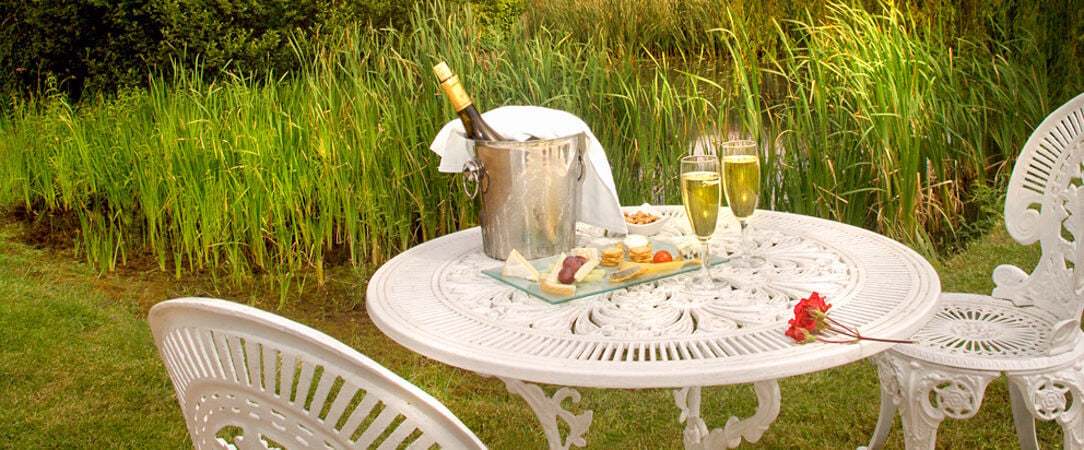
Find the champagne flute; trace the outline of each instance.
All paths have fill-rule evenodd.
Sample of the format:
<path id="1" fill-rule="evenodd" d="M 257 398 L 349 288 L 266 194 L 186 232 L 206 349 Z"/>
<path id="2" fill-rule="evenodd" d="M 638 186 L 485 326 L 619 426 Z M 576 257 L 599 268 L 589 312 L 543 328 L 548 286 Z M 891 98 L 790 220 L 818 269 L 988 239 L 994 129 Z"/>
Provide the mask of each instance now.
<path id="1" fill-rule="evenodd" d="M 752 247 L 749 239 L 748 220 L 755 212 L 760 192 L 760 166 L 756 141 L 750 140 L 727 141 L 722 144 L 723 186 L 730 209 L 739 222 L 741 243 L 738 251 L 730 260 L 734 266 L 747 268 L 756 267 L 765 263 L 765 258 L 752 254 Z"/>
<path id="2" fill-rule="evenodd" d="M 695 155 L 682 157 L 680 170 L 682 198 L 686 213 L 693 231 L 702 245 L 700 257 L 701 265 L 699 280 L 694 284 L 698 290 L 712 290 L 719 286 L 711 276 L 709 269 L 709 240 L 714 233 L 717 223 L 721 194 L 719 160 L 715 155 Z"/>

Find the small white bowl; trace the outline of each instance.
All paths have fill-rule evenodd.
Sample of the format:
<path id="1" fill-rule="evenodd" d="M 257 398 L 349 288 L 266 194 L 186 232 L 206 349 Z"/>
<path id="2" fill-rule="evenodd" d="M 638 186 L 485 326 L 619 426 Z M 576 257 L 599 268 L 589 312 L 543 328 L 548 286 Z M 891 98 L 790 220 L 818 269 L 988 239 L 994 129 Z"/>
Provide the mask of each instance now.
<path id="1" fill-rule="evenodd" d="M 661 214 L 648 204 L 644 204 L 639 208 L 630 212 L 630 214 L 635 212 L 640 211 L 652 214 L 660 218 L 653 222 L 646 224 L 633 224 L 626 222 L 629 236 L 635 234 L 646 236 L 652 236 L 658 233 L 669 219 L 669 216 Z"/>

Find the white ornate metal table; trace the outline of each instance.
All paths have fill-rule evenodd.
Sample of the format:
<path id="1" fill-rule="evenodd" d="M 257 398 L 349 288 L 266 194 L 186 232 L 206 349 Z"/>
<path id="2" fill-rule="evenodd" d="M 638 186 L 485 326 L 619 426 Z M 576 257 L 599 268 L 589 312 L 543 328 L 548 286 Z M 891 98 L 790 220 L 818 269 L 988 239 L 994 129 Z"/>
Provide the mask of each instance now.
<path id="1" fill-rule="evenodd" d="M 672 388 L 683 420 L 685 448 L 724 448 L 737 446 L 743 438 L 755 443 L 779 413 L 780 393 L 776 379 L 817 371 L 859 360 L 887 349 L 893 344 L 871 341 L 848 344 L 815 343 L 799 345 L 784 335 L 796 301 L 816 291 L 830 299 L 832 317 L 870 336 L 903 339 L 920 329 L 933 315 L 941 284 L 935 271 L 920 255 L 891 239 L 863 229 L 813 217 L 759 210 L 750 222 L 756 251 L 769 262 L 756 270 L 739 270 L 724 263 L 712 267 L 712 273 L 730 284 L 713 298 L 696 297 L 683 291 L 695 272 L 554 305 L 481 274 L 481 270 L 503 264 L 484 255 L 478 227 L 431 240 L 404 252 L 383 265 L 371 279 L 366 294 L 367 311 L 376 325 L 398 343 L 426 357 L 501 380 L 532 407 L 553 450 L 587 445 L 583 437 L 591 421 L 593 412 L 571 413 L 560 405 L 564 399 L 581 400 L 573 386 L 603 388 Z M 753 416 L 742 420 L 731 416 L 723 428 L 709 430 L 699 411 L 701 386 L 753 383 L 759 404 Z M 713 255 L 738 246 L 737 224 L 724 207 L 712 245 Z M 675 240 L 690 232 L 681 207 L 660 208 L 670 219 L 656 238 Z M 582 223 L 578 229 L 577 246 L 604 245 L 618 240 Z M 564 386 L 549 397 L 535 382 Z M 560 436 L 558 419 L 567 423 L 567 437 Z"/>

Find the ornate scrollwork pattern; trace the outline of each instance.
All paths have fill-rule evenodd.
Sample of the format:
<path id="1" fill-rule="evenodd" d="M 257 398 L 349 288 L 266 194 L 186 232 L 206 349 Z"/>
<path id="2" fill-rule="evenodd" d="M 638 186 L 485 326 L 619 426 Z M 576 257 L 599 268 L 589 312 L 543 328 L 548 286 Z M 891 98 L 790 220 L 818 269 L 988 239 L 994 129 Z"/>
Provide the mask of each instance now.
<path id="1" fill-rule="evenodd" d="M 747 326 L 783 321 L 791 317 L 793 304 L 812 290 L 831 296 L 844 291 L 851 281 L 853 266 L 840 252 L 811 240 L 786 235 L 774 230 L 760 230 L 754 234 L 757 252 L 770 262 L 767 266 L 754 272 L 741 271 L 725 264 L 712 267 L 713 276 L 726 281 L 727 286 L 710 298 L 688 294 L 683 288 L 691 279 L 691 273 L 614 291 L 560 305 L 551 305 L 528 298 L 528 294 L 511 287 L 494 283 L 479 271 L 493 266 L 494 261 L 477 252 L 465 254 L 450 264 L 438 275 L 448 298 L 456 298 L 456 307 L 491 320 L 515 323 L 549 333 L 638 338 L 656 336 L 693 335 L 738 329 Z M 679 209 L 667 209 L 666 214 L 673 216 L 657 239 L 675 242 L 690 231 Z M 579 246 L 608 246 L 618 241 L 614 238 L 604 236 L 601 229 L 581 226 Z M 714 254 L 725 254 L 725 249 L 737 248 L 737 236 L 722 231 L 711 243 Z"/>
<path id="2" fill-rule="evenodd" d="M 1023 394 L 1023 399 L 1034 416 L 1042 420 L 1055 420 L 1061 424 L 1064 434 L 1064 448 L 1080 450 L 1084 448 L 1084 362 L 1077 362 L 1058 371 L 1036 375 L 1020 375 L 1008 374 L 1009 380 L 1017 386 Z"/>
<path id="3" fill-rule="evenodd" d="M 894 405 L 898 407 L 903 395 L 902 388 L 900 383 L 903 378 L 899 365 L 895 363 L 893 359 L 887 359 L 886 354 L 883 353 L 869 357 L 870 362 L 874 364 L 877 370 L 881 386 L 882 391 L 889 394 Z"/>
<path id="4" fill-rule="evenodd" d="M 972 417 L 976 414 L 981 403 L 984 389 L 979 389 L 981 383 L 974 377 L 968 377 L 962 378 L 957 377 L 944 380 L 930 379 L 930 389 L 936 401 L 930 403 L 941 410 L 946 417 L 957 419 L 966 419 Z"/>
<path id="5" fill-rule="evenodd" d="M 1080 148 L 1080 128 L 1051 130 L 1053 134 L 1033 147 L 1026 148 L 1018 163 L 1025 170 L 1015 170 L 1007 201 L 1006 223 L 1015 238 L 1026 244 L 1039 240 L 1043 255 L 1035 270 L 1024 280 L 1017 271 L 994 273 L 998 284 L 994 297 L 1010 299 L 1019 306 L 1034 305 L 1058 317 L 1051 324 L 1069 318 L 1078 318 L 1081 310 L 1081 294 L 1084 290 L 1084 273 L 1073 270 L 1078 263 L 1084 263 L 1084 199 L 1084 190 L 1081 186 L 1084 152 Z M 1066 336 L 1071 342 L 1057 342 L 1052 345 L 1060 350 L 1068 349 L 1080 335 Z"/>
<path id="6" fill-rule="evenodd" d="M 501 263 L 483 256 L 480 229 L 470 229 L 444 236 L 408 250 L 385 264 L 371 279 L 367 289 L 367 310 L 375 323 L 398 342 L 429 357 L 478 373 L 561 386 L 632 389 L 747 383 L 797 375 L 860 359 L 888 348 L 888 343 L 869 341 L 855 346 L 819 342 L 801 346 L 784 334 L 796 300 L 815 291 L 832 299 L 832 317 L 869 335 L 892 339 L 908 337 L 932 316 L 940 289 L 934 269 L 914 251 L 875 233 L 823 219 L 762 210 L 750 220 L 757 251 L 768 263 L 755 269 L 738 270 L 723 263 L 712 268 L 715 276 L 728 280 L 730 286 L 707 296 L 684 293 L 690 275 L 681 275 L 553 305 L 491 278 L 481 270 L 499 268 Z M 672 216 L 656 239 L 673 241 L 690 234 L 681 207 L 665 206 L 661 212 Z M 621 239 L 582 225 L 577 234 L 578 246 L 610 245 Z M 739 240 L 735 222 L 721 228 L 711 242 L 713 254 L 720 255 Z M 542 421 L 552 415 L 543 410 Z M 720 217 L 721 226 L 731 219 Z M 777 403 L 761 400 L 761 406 Z"/>
<path id="7" fill-rule="evenodd" d="M 756 443 L 778 415 L 781 403 L 781 394 L 776 379 L 754 383 L 754 388 L 758 401 L 758 405 L 754 415 L 743 420 L 731 415 L 724 427 L 710 430 L 700 414 L 701 387 L 689 387 L 673 390 L 674 399 L 680 410 L 679 422 L 685 422 L 684 443 L 686 449 L 697 450 L 736 448 L 743 439 L 751 443 Z"/>
<path id="8" fill-rule="evenodd" d="M 990 381 L 998 376 L 999 372 L 958 371 L 913 360 L 888 352 L 874 358 L 882 385 L 895 387 L 893 400 L 899 410 L 904 431 L 907 448 L 932 448 L 936 439 L 936 431 L 941 421 L 946 417 L 957 419 L 966 419 L 974 416 L 980 407 L 986 387 Z"/>
<path id="9" fill-rule="evenodd" d="M 1049 342 L 1050 324 L 1037 316 L 1015 308 L 988 302 L 984 303 L 979 302 L 969 303 L 953 302 L 942 307 L 924 328 L 912 337 L 920 345 L 951 354 L 964 354 L 976 357 L 1035 357 L 1043 355 Z"/>
<path id="10" fill-rule="evenodd" d="M 568 450 L 571 446 L 586 447 L 586 440 L 582 437 L 589 427 L 593 417 L 593 411 L 589 410 L 577 415 L 565 409 L 562 404 L 566 399 L 570 399 L 574 403 L 578 403 L 581 399 L 579 392 L 574 389 L 564 387 L 557 390 L 552 397 L 548 396 L 542 388 L 536 385 L 513 379 L 501 378 L 510 392 L 520 395 L 530 406 L 538 418 L 552 450 Z M 561 439 L 558 420 L 564 421 L 568 426 L 569 431 L 567 438 Z"/>
<path id="11" fill-rule="evenodd" d="M 1072 99 L 1044 120 L 1028 140 L 1015 165 L 1006 198 L 1005 225 L 1012 237 L 1024 246 L 1038 242 L 1043 255 L 1030 275 L 1017 267 L 1002 264 L 993 273 L 996 286 L 991 297 L 953 292 L 942 296 L 940 309 L 928 325 L 912 337 L 918 344 L 898 346 L 876 360 L 885 393 L 895 393 L 907 435 L 907 447 L 932 448 L 937 425 L 943 417 L 970 418 L 979 407 L 987 381 L 1003 371 L 1013 383 L 1014 419 L 1023 421 L 1021 405 L 1026 405 L 1032 416 L 1045 420 L 1058 419 L 1065 431 L 1065 448 L 1084 449 L 1084 406 L 1082 402 L 1084 335 L 1079 326 L 1084 299 L 1084 270 L 1076 270 L 1084 260 L 1084 95 Z M 1035 439 L 1033 427 L 1020 433 L 1022 446 Z M 880 428 L 875 435 L 884 438 Z"/>

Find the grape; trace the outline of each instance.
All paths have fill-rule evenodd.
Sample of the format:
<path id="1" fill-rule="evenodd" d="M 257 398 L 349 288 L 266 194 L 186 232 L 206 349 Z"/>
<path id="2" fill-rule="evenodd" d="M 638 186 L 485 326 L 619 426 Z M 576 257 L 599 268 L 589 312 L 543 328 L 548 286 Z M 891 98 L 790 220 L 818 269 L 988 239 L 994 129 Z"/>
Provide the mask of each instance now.
<path id="1" fill-rule="evenodd" d="M 574 276 L 576 271 L 577 270 L 566 266 L 561 269 L 558 274 L 558 281 L 564 284 L 572 284 L 574 281 Z"/>
<path id="2" fill-rule="evenodd" d="M 568 256 L 563 260 L 562 264 L 563 268 L 571 268 L 573 272 L 579 269 L 586 261 L 586 259 L 578 256 Z"/>

